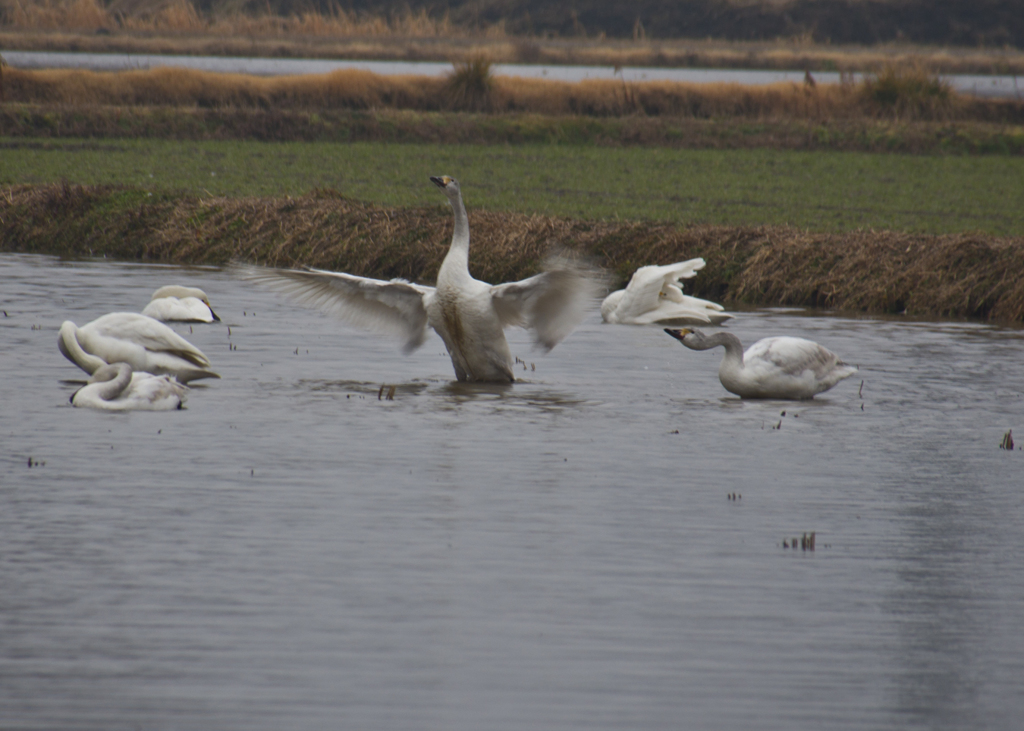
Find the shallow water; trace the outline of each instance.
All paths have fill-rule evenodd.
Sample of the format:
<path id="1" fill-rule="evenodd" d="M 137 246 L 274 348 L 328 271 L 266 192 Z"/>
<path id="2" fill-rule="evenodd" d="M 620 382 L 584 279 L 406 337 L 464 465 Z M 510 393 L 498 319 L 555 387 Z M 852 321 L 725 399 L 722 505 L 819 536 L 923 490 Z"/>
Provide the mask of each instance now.
<path id="1" fill-rule="evenodd" d="M 107 71 L 142 69 L 168 66 L 217 72 L 262 75 L 322 74 L 345 69 L 365 70 L 381 75 L 407 75 L 442 76 L 452 72 L 452 63 L 357 60 L 293 59 L 251 57 L 189 56 L 149 54 L 79 53 L 28 51 L 8 51 L 3 55 L 11 66 L 24 69 L 73 68 Z M 761 85 L 785 82 L 803 84 L 806 72 L 781 70 L 627 67 L 572 65 L 494 64 L 494 75 L 576 82 L 591 79 L 619 79 L 630 82 L 667 81 L 694 83 L 733 83 L 747 85 Z M 942 77 L 957 91 L 982 97 L 1014 97 L 1020 99 L 1024 93 L 1024 80 L 1019 82 L 1016 76 L 955 74 Z M 817 83 L 833 84 L 841 81 L 839 72 L 814 72 Z M 853 79 L 861 80 L 858 73 Z"/>
<path id="2" fill-rule="evenodd" d="M 1011 426 L 1024 443 L 1024 332 L 971 323 L 844 318 L 799 311 L 745 312 L 728 327 L 746 342 L 770 333 L 815 338 L 862 370 L 812 403 L 742 402 L 723 391 L 716 378 L 718 354 L 690 352 L 656 329 L 601 325 L 596 314 L 547 356 L 533 351 L 523 331 L 508 332 L 524 380 L 506 388 L 459 386 L 437 336 L 409 358 L 390 339 L 353 330 L 216 271 L 1 255 L 0 274 L 0 725 L 6 728 L 145 729 L 574 729 L 1015 728 L 1024 712 L 1024 535 L 1024 452 L 997 448 Z M 195 383 L 185 411 L 111 414 L 70 408 L 68 398 L 84 375 L 57 352 L 57 329 L 64 318 L 83 324 L 109 311 L 140 310 L 156 287 L 172 282 L 204 287 L 224 323 L 175 327 L 210 356 L 223 379 Z M 784 549 L 782 540 L 816 530 L 816 551 Z M 394 400 L 377 399 L 382 384 L 397 385 Z"/>

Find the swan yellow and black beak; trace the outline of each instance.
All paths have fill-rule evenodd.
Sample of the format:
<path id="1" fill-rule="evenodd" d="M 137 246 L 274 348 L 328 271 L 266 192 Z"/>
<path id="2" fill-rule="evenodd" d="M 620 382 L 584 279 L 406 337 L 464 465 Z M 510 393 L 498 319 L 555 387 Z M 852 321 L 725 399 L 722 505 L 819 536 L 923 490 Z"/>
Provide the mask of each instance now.
<path id="1" fill-rule="evenodd" d="M 453 179 L 449 176 L 445 175 L 446 176 L 431 176 L 429 179 L 436 185 L 442 189 L 447 187 L 451 183 Z"/>
<path id="2" fill-rule="evenodd" d="M 665 328 L 664 330 L 666 333 L 680 341 L 682 341 L 685 336 L 695 331 L 689 328 L 675 329 Z"/>

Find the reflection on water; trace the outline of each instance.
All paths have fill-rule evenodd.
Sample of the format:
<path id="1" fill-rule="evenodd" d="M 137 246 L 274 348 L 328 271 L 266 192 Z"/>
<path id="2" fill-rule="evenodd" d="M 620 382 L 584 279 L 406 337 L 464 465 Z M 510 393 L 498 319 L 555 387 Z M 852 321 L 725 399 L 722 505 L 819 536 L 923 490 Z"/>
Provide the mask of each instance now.
<path id="1" fill-rule="evenodd" d="M 812 402 L 740 401 L 719 386 L 717 352 L 690 352 L 657 329 L 602 325 L 596 314 L 548 355 L 532 351 L 526 333 L 509 331 L 513 353 L 531 366 L 512 387 L 457 384 L 439 338 L 406 358 L 389 339 L 352 330 L 212 269 L 187 269 L 3 255 L 0 269 L 0 726 L 17 728 L 338 728 L 443 729 L 760 728 L 1014 728 L 1024 709 L 1018 683 L 1024 672 L 1023 452 L 997 448 L 1007 428 L 1024 433 L 1024 338 L 1022 331 L 979 324 L 840 317 L 806 311 L 745 312 L 727 327 L 748 344 L 768 334 L 792 334 L 818 340 L 861 371 Z M 64 318 L 83 324 L 109 311 L 142 309 L 156 287 L 170 282 L 202 286 L 225 322 L 175 328 L 207 353 L 223 380 L 197 384 L 182 412 L 110 414 L 70 408 L 66 400 L 84 378 L 56 349 L 57 329 Z M 782 548 L 782 539 L 816 531 L 815 552 Z"/>

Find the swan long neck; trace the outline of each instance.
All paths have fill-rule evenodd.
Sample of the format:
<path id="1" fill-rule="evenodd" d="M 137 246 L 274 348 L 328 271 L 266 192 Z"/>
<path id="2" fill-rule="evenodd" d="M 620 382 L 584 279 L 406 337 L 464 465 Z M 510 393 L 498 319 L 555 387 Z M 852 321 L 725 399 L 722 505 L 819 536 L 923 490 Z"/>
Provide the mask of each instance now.
<path id="1" fill-rule="evenodd" d="M 110 401 L 117 398 L 131 382 L 133 373 L 131 367 L 125 363 L 118 363 L 105 366 L 97 371 L 90 380 L 97 384 L 96 394 L 104 401 Z"/>
<path id="2" fill-rule="evenodd" d="M 453 234 L 450 248 L 445 260 L 445 264 L 451 260 L 452 264 L 462 263 L 468 272 L 468 257 L 470 238 L 467 212 L 462 199 L 461 192 L 455 199 L 450 201 L 454 214 L 454 223 Z"/>
<path id="3" fill-rule="evenodd" d="M 66 358 L 87 372 L 93 374 L 98 369 L 107 364 L 104 360 L 83 350 L 77 339 L 77 327 L 72 321 L 65 321 L 61 326 L 59 333 L 58 342 L 59 349 Z"/>
<path id="4" fill-rule="evenodd" d="M 691 334 L 684 339 L 684 344 L 695 350 L 705 350 L 724 345 L 726 351 L 723 361 L 730 361 L 742 366 L 743 362 L 743 345 L 737 336 L 728 332 L 718 332 L 710 336 L 701 335 L 696 338 Z"/>

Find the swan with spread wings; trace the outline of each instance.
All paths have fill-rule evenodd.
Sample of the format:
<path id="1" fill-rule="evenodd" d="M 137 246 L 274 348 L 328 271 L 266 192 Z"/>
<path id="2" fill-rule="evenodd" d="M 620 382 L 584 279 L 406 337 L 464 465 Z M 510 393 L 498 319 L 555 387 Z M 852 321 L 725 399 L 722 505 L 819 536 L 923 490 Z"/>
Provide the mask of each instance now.
<path id="1" fill-rule="evenodd" d="M 564 260 L 552 261 L 544 272 L 517 282 L 494 285 L 472 278 L 468 268 L 470 235 L 467 215 L 458 181 L 448 175 L 430 178 L 446 195 L 454 212 L 454 228 L 450 248 L 441 265 L 434 288 L 398 279 L 386 281 L 318 269 L 287 270 L 247 267 L 243 273 L 248 279 L 270 285 L 302 304 L 335 314 L 352 325 L 394 333 L 403 338 L 406 353 L 424 344 L 429 326 L 443 339 L 459 381 L 514 382 L 512 358 L 503 328 L 515 325 L 533 330 L 537 344 L 548 351 L 569 334 L 584 317 L 587 308 L 597 295 L 601 284 L 594 273 Z"/>

